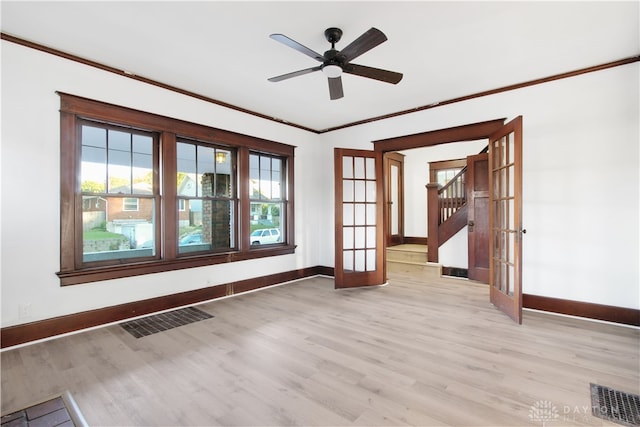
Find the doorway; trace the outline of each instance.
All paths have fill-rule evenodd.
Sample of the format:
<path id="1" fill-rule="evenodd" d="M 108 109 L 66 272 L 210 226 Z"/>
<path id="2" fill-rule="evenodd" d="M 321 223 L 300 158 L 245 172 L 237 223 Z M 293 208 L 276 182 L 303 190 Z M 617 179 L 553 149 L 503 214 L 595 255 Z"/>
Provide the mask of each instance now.
<path id="1" fill-rule="evenodd" d="M 522 236 L 524 232 L 522 225 L 522 160 L 522 115 L 505 125 L 506 118 L 400 137 L 374 141 L 374 151 L 381 154 L 448 143 L 487 139 L 489 143 L 489 159 L 488 164 L 489 178 L 488 189 L 479 192 L 488 191 L 489 217 L 489 238 L 490 244 L 489 267 L 490 301 L 497 307 L 519 324 L 522 319 Z M 387 209 L 383 209 L 384 219 L 382 226 L 389 226 L 389 213 Z M 438 235 L 428 237 L 430 245 L 433 237 L 438 240 Z M 386 250 L 387 241 L 383 238 L 384 244 Z M 383 278 L 386 282 L 386 271 Z M 383 181 L 388 179 L 383 175 Z"/>

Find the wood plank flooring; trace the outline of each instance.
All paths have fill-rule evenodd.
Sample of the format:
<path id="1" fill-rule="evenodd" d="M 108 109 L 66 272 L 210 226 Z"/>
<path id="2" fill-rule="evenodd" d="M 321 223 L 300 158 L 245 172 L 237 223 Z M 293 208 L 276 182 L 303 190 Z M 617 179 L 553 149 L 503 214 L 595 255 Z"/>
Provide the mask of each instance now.
<path id="1" fill-rule="evenodd" d="M 69 390 L 90 426 L 216 426 L 402 426 L 407 425 L 506 426 L 615 425 L 591 415 L 590 382 L 637 394 L 640 386 L 639 329 L 525 311 L 523 325 L 517 326 L 488 302 L 488 287 L 460 279 L 425 280 L 409 275 L 393 275 L 385 287 L 334 291 L 332 279 L 317 277 L 197 306 L 216 317 L 138 339 L 115 325 L 1 352 L 2 414 L 13 412 L 47 396 Z M 544 402 L 552 408 L 542 417 L 531 408 Z"/>

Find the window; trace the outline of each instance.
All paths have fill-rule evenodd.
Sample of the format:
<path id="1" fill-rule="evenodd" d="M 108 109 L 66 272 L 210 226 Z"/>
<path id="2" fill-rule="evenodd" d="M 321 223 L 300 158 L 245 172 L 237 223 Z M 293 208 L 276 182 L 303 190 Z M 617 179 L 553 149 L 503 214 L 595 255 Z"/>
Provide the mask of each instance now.
<path id="1" fill-rule="evenodd" d="M 139 209 L 139 199 L 137 198 L 123 198 L 123 211 L 138 211 Z"/>
<path id="2" fill-rule="evenodd" d="M 293 240 L 293 146 L 234 133 L 60 93 L 61 101 L 61 267 L 58 273 L 62 285 L 81 283 L 292 253 L 296 250 Z M 252 235 L 259 230 L 261 236 Z"/>
<path id="3" fill-rule="evenodd" d="M 250 215 L 251 231 L 251 245 L 273 244 L 281 242 L 284 234 L 283 224 L 285 223 L 286 201 L 283 197 L 283 190 L 285 186 L 283 180 L 283 171 L 284 159 L 278 157 L 256 153 L 250 153 L 250 192 L 249 196 L 251 205 Z"/>
<path id="4" fill-rule="evenodd" d="M 178 201 L 189 205 L 189 209 L 180 214 L 178 220 L 178 250 L 180 254 L 193 252 L 229 250 L 236 247 L 235 232 L 237 206 L 234 164 L 235 155 L 231 150 L 200 143 L 181 140 L 177 143 L 177 189 Z"/>
<path id="5" fill-rule="evenodd" d="M 430 183 L 437 183 L 441 186 L 445 185 L 461 171 L 466 165 L 466 159 L 459 159 L 457 160 L 441 161 L 429 163 L 430 179 Z"/>
<path id="6" fill-rule="evenodd" d="M 153 134 L 123 129 L 83 120 L 79 123 L 79 139 L 81 147 L 80 182 L 82 197 L 82 259 L 84 263 L 121 259 L 141 258 L 153 256 L 153 248 L 140 249 L 143 243 L 152 239 L 155 234 L 155 208 L 158 184 L 154 181 L 154 147 L 158 143 Z"/>
<path id="7" fill-rule="evenodd" d="M 441 206 L 462 206 L 466 200 L 465 176 L 466 170 L 466 159 L 458 159 L 456 160 L 442 161 L 429 163 L 430 175 L 430 182 L 438 184 L 438 192 Z M 442 220 L 447 219 L 444 216 Z"/>

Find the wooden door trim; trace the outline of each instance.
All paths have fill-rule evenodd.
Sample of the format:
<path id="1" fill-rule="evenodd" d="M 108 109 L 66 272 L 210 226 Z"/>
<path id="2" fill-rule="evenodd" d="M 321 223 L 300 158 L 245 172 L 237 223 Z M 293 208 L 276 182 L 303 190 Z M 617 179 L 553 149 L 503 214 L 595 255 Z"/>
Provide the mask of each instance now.
<path id="1" fill-rule="evenodd" d="M 425 132 L 416 134 L 373 141 L 375 151 L 387 152 L 432 146 L 446 143 L 487 139 L 491 135 L 503 127 L 506 118 L 492 120 Z"/>
<path id="2" fill-rule="evenodd" d="M 386 214 L 385 218 L 389 221 L 385 221 L 385 241 L 387 246 L 390 246 L 404 243 L 404 159 L 405 155 L 397 152 L 389 152 L 383 154 L 384 170 L 384 175 L 383 179 L 385 192 L 383 200 Z M 390 200 L 390 195 L 392 190 L 391 185 L 391 171 L 392 161 L 399 162 L 398 181 L 398 200 L 396 201 L 398 205 L 398 237 L 394 237 L 391 233 L 391 217 L 390 213 L 392 208 Z"/>

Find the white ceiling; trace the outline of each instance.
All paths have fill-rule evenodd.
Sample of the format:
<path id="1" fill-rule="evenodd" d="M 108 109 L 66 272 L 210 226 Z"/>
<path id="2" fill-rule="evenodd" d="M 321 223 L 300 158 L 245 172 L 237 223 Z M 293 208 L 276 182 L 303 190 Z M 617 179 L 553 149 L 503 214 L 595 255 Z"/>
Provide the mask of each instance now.
<path id="1" fill-rule="evenodd" d="M 639 1 L 566 2 L 400 1 L 309 2 L 305 1 L 207 1 L 187 2 L 179 1 L 106 2 L 84 1 L 61 2 L 1 1 L 2 32 L 245 109 L 318 131 L 480 92 L 640 55 Z M 269 38 L 270 33 L 282 33 L 321 54 L 330 47 L 324 36 L 324 29 L 335 26 L 345 33 L 336 48 L 340 50 L 372 26 L 386 33 L 389 40 L 357 58 L 355 63 L 404 73 L 403 81 L 395 85 L 350 75 L 343 75 L 344 99 L 330 101 L 326 76 L 317 72 L 276 83 L 267 82 L 267 78 L 318 65 L 313 59 Z"/>

